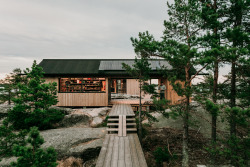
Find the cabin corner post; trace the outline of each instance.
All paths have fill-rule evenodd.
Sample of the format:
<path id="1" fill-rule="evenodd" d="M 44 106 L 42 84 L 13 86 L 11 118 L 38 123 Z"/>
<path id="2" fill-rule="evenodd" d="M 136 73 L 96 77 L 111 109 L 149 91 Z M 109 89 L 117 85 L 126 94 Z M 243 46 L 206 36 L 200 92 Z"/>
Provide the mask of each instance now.
<path id="1" fill-rule="evenodd" d="M 106 93 L 108 97 L 107 105 L 108 107 L 109 102 L 110 104 L 111 98 L 111 77 L 107 77 L 106 80 Z"/>

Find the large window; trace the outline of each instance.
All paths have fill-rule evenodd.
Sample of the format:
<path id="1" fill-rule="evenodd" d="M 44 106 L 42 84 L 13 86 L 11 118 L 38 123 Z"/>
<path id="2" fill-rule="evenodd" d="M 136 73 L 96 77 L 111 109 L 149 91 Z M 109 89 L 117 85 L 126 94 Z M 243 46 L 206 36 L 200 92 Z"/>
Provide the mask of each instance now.
<path id="1" fill-rule="evenodd" d="M 105 92 L 106 90 L 106 83 L 105 78 L 60 78 L 59 92 Z"/>
<path id="2" fill-rule="evenodd" d="M 126 79 L 112 79 L 111 82 L 111 93 L 118 93 L 125 94 L 126 92 Z"/>

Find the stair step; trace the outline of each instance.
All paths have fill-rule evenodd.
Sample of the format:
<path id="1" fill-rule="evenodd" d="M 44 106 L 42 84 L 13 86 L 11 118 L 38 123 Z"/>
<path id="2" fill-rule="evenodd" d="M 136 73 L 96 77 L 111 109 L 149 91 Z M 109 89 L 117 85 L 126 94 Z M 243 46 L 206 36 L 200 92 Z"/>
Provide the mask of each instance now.
<path id="1" fill-rule="evenodd" d="M 109 118 L 108 121 L 119 121 L 119 118 Z"/>
<path id="2" fill-rule="evenodd" d="M 118 128 L 108 128 L 107 131 L 118 131 Z"/>
<path id="3" fill-rule="evenodd" d="M 132 125 L 136 125 L 136 123 L 126 123 L 127 126 L 130 125 L 128 126 Z"/>
<path id="4" fill-rule="evenodd" d="M 116 126 L 114 125 L 118 126 L 120 124 L 118 123 L 107 123 L 107 126 Z"/>
<path id="5" fill-rule="evenodd" d="M 135 118 L 128 118 L 125 120 L 130 121 L 135 121 Z"/>

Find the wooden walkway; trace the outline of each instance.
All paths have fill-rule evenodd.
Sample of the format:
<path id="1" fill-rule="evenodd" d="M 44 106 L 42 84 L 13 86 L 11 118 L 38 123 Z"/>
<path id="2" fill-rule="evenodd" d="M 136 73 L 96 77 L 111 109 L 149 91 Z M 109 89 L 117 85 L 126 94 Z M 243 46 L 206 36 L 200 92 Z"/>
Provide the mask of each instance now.
<path id="1" fill-rule="evenodd" d="M 113 134 L 106 134 L 103 145 L 96 164 L 96 167 L 147 167 L 146 161 L 139 141 L 136 131 L 135 115 L 130 105 L 126 104 L 114 104 L 109 115 L 108 124 L 108 132 Z"/>
<path id="2" fill-rule="evenodd" d="M 135 116 L 135 115 L 130 105 L 128 104 L 114 104 L 112 108 L 110 114 L 109 112 L 109 116 L 114 116 L 119 115 L 117 116 L 122 115 L 131 116 Z"/>

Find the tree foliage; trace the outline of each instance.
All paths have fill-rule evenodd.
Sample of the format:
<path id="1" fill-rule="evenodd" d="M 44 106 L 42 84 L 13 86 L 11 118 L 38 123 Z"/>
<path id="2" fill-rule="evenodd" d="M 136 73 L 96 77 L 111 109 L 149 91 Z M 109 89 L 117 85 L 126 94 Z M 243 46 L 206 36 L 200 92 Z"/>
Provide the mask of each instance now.
<path id="1" fill-rule="evenodd" d="M 55 123 L 62 119 L 64 115 L 60 112 L 54 109 L 48 108 L 53 105 L 57 104 L 57 97 L 56 95 L 57 91 L 56 87 L 56 83 L 45 83 L 45 79 L 42 79 L 43 75 L 43 69 L 37 65 L 35 61 L 34 62 L 31 69 L 26 69 L 25 73 L 27 78 L 27 84 L 23 84 L 19 83 L 18 86 L 19 91 L 17 97 L 13 99 L 15 106 L 9 111 L 8 116 L 8 121 L 13 124 L 14 129 L 28 129 L 33 126 L 37 126 L 40 129 L 47 129 L 51 127 L 53 123 Z"/>
<path id="2" fill-rule="evenodd" d="M 0 89 L 0 103 L 4 103 L 4 102 L 8 101 L 9 106 L 10 105 L 12 101 L 12 97 L 13 98 L 18 94 L 19 88 L 18 90 L 18 85 L 19 83 L 26 84 L 27 82 L 26 77 L 24 77 L 23 78 L 21 69 L 17 68 L 13 70 L 12 73 L 11 73 L 4 78 L 5 79 L 0 80 L 0 84 L 1 84 L 3 88 Z"/>
<path id="3" fill-rule="evenodd" d="M 141 102 L 142 98 L 142 86 L 145 85 L 145 82 L 148 81 L 149 77 L 150 67 L 150 65 L 147 58 L 142 56 L 141 57 L 140 59 L 135 58 L 134 65 L 133 63 L 132 67 L 127 64 L 123 63 L 123 67 L 131 76 L 139 81 L 140 96 L 139 103 L 139 124 L 138 129 L 140 142 L 142 139 L 142 106 Z"/>
<path id="4" fill-rule="evenodd" d="M 56 153 L 53 148 L 49 148 L 45 150 L 44 150 L 40 148 L 41 146 L 44 142 L 44 140 L 40 135 L 37 127 L 32 127 L 29 132 L 27 140 L 26 139 L 27 144 L 26 146 L 16 145 L 14 148 L 14 155 L 18 157 L 17 162 L 13 162 L 12 161 L 11 166 L 16 167 L 55 167 L 57 166 L 56 159 Z"/>
<path id="5" fill-rule="evenodd" d="M 249 0 L 232 0 L 228 1 L 218 0 L 207 0 L 203 1 L 191 0 L 176 0 L 171 4 L 167 3 L 169 20 L 164 21 L 165 30 L 163 32 L 162 40 L 158 41 L 148 32 L 139 33 L 138 38 L 131 38 L 132 44 L 136 53 L 149 58 L 157 57 L 167 60 L 174 68 L 173 72 L 168 72 L 167 77 L 178 95 L 184 97 L 185 107 L 183 104 L 171 109 L 177 111 L 183 118 L 184 129 L 183 140 L 183 161 L 182 166 L 188 166 L 188 119 L 190 107 L 189 104 L 191 97 L 195 96 L 195 100 L 199 101 L 212 116 L 212 132 L 211 137 L 213 142 L 217 142 L 217 135 L 216 128 L 217 116 L 219 115 L 230 124 L 231 134 L 223 141 L 227 143 L 225 149 L 230 151 L 231 154 L 227 154 L 227 158 L 231 158 L 234 165 L 242 165 L 242 158 L 246 163 L 248 151 L 240 149 L 248 146 L 244 144 L 249 140 L 249 135 L 242 132 L 248 132 L 249 116 L 249 65 Z M 219 69 L 220 65 L 224 65 L 226 63 L 230 63 L 232 67 L 231 72 L 224 83 L 218 83 Z M 191 86 L 191 81 L 204 69 L 208 70 L 213 74 L 204 79 L 206 82 L 199 84 L 199 87 Z M 184 81 L 184 85 L 179 84 L 178 80 Z M 197 71 L 192 71 L 193 66 L 197 68 Z M 240 131 L 246 135 L 241 135 Z M 219 137 L 218 142 L 222 142 Z M 243 127 L 241 123 L 245 123 Z M 213 147 L 215 149 L 220 147 Z"/>

